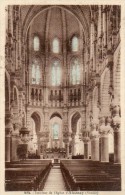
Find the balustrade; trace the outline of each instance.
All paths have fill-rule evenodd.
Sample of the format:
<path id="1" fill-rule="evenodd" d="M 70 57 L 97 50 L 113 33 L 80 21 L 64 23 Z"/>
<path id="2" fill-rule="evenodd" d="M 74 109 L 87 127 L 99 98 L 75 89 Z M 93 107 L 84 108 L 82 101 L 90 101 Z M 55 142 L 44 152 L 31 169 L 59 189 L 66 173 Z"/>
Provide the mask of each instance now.
<path id="1" fill-rule="evenodd" d="M 43 89 L 38 87 L 31 87 L 30 100 L 31 98 L 31 104 L 35 106 L 41 106 L 43 103 Z"/>
<path id="2" fill-rule="evenodd" d="M 81 92 L 80 88 L 75 89 L 77 88 L 73 88 L 69 90 L 69 106 L 79 106 L 80 105 L 81 97 Z"/>
<path id="3" fill-rule="evenodd" d="M 55 89 L 57 90 L 54 89 L 52 90 L 50 90 L 49 101 L 50 99 L 50 105 L 53 107 L 61 107 L 63 103 L 63 91 L 59 89 Z"/>

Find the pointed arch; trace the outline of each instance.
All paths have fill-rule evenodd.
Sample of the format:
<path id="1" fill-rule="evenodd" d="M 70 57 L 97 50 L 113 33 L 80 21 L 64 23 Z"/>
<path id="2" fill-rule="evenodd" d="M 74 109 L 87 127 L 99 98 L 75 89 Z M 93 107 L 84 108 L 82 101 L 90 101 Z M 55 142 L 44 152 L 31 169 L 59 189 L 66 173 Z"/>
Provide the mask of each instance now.
<path id="1" fill-rule="evenodd" d="M 36 134 L 38 134 L 38 133 L 41 129 L 41 119 L 38 113 L 37 112 L 33 112 L 35 113 L 32 113 L 31 117 L 34 121 L 35 122 L 35 126 Z"/>
<path id="2" fill-rule="evenodd" d="M 54 117 L 60 117 L 58 118 L 62 119 L 62 117 L 60 113 L 59 112 L 55 112 L 51 114 L 50 119 L 52 119 Z"/>
<path id="3" fill-rule="evenodd" d="M 80 113 L 78 112 L 76 112 L 72 115 L 71 120 L 71 128 L 73 133 L 76 133 L 77 129 L 77 124 L 79 120 L 81 117 Z"/>

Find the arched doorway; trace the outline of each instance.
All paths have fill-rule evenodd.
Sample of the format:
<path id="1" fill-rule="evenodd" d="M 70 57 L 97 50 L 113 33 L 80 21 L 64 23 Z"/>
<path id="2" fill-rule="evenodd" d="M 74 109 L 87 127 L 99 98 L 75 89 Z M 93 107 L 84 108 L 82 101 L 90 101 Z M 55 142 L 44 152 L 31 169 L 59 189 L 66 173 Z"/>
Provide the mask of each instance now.
<path id="1" fill-rule="evenodd" d="M 38 137 L 39 131 L 40 133 L 41 125 L 41 119 L 38 113 L 36 112 L 34 112 L 31 116 L 30 120 L 31 128 L 30 135 L 31 139 L 28 144 L 29 157 L 32 158 L 39 158 L 40 152 L 40 145 Z"/>
<path id="2" fill-rule="evenodd" d="M 49 125 L 49 140 L 47 150 L 47 154 L 48 158 L 63 158 L 65 154 L 64 144 L 63 142 L 62 125 L 62 118 L 60 114 L 56 112 L 55 112 L 50 116 Z"/>

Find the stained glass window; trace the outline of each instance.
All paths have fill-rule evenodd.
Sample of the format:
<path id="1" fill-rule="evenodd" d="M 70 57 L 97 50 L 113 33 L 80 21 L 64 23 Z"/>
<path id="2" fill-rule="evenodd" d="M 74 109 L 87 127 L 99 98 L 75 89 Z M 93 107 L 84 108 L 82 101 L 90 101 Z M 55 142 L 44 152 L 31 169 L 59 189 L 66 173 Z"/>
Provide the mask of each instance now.
<path id="1" fill-rule="evenodd" d="M 35 36 L 34 39 L 34 43 L 33 41 L 34 47 L 34 51 L 39 51 L 40 47 L 40 41 L 38 36 Z"/>
<path id="2" fill-rule="evenodd" d="M 59 53 L 59 39 L 58 38 L 54 38 L 52 44 L 52 49 L 53 53 Z"/>
<path id="3" fill-rule="evenodd" d="M 54 123 L 53 126 L 53 139 L 59 139 L 59 124 L 58 123 Z"/>
<path id="4" fill-rule="evenodd" d="M 78 39 L 75 35 L 72 39 L 72 51 L 74 52 L 78 51 L 79 43 Z"/>
<path id="5" fill-rule="evenodd" d="M 40 77 L 41 74 L 40 73 L 40 68 L 39 61 L 38 60 L 34 60 L 33 64 L 32 65 L 32 84 L 40 84 L 41 75 Z"/>
<path id="6" fill-rule="evenodd" d="M 78 58 L 76 58 L 72 60 L 71 63 L 71 67 L 70 80 L 73 85 L 78 84 L 80 84 L 80 66 Z"/>
<path id="7" fill-rule="evenodd" d="M 52 64 L 52 84 L 53 86 L 57 86 L 61 84 L 61 74 L 60 61 L 58 60 L 54 60 Z"/>

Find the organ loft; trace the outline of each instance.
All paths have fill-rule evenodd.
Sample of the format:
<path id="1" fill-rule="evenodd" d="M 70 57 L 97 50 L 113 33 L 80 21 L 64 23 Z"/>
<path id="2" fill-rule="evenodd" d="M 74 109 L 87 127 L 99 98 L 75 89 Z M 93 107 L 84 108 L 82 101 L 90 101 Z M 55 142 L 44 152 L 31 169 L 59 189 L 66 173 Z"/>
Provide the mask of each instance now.
<path id="1" fill-rule="evenodd" d="M 120 103 L 120 37 L 121 7 L 117 5 L 43 5 L 10 5 L 6 7 L 6 33 L 5 56 L 5 149 L 6 179 L 11 178 L 14 171 L 13 168 L 18 167 L 21 159 L 23 163 L 19 166 L 23 168 L 26 162 L 33 166 L 31 162 L 35 162 L 40 167 L 39 163 L 47 163 L 48 167 L 47 171 L 51 173 L 51 167 L 53 163 L 58 164 L 63 172 L 64 179 L 67 183 L 66 176 L 66 167 L 70 167 L 68 162 L 77 162 L 77 167 L 82 166 L 88 162 L 94 166 L 96 162 L 98 166 L 111 166 L 113 170 L 120 170 L 121 156 L 121 139 L 120 122 L 121 118 Z M 98 190 L 105 189 L 112 190 L 116 188 L 110 189 L 110 184 L 103 184 L 101 189 L 96 184 L 94 189 L 88 185 L 84 188 L 81 184 L 74 189 L 85 190 Z M 108 178 L 108 182 L 120 183 L 120 176 L 116 174 L 115 178 Z M 6 189 L 12 190 L 12 185 L 6 181 L 7 185 Z M 35 187 L 29 189 L 39 190 L 44 188 L 35 185 Z M 74 190 L 69 178 L 69 189 Z M 25 185 L 21 188 L 16 186 L 17 190 L 25 190 Z M 39 177 L 38 182 L 42 183 Z M 28 185 L 30 186 L 30 180 L 23 181 L 29 181 Z M 11 171 L 11 177 L 8 172 Z M 119 186 L 116 190 L 120 190 Z M 97 179 L 93 178 L 93 181 Z"/>

